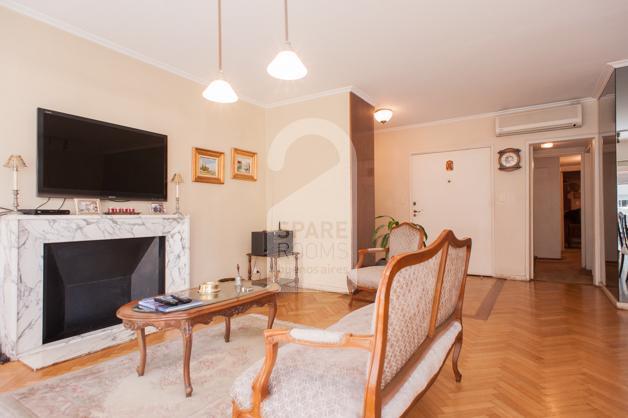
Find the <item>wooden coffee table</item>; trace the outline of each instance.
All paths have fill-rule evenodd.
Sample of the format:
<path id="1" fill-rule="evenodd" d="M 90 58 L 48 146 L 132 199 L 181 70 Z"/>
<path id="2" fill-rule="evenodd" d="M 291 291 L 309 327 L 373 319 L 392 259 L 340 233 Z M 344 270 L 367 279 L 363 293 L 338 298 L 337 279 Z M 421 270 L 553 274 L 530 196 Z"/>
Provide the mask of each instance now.
<path id="1" fill-rule="evenodd" d="M 208 324 L 217 316 L 225 317 L 225 329 L 224 340 L 228 343 L 230 339 L 231 317 L 244 312 L 253 307 L 269 305 L 270 309 L 268 317 L 267 328 L 272 328 L 276 313 L 276 295 L 280 290 L 280 286 L 276 284 L 270 284 L 265 287 L 251 285 L 251 281 L 243 281 L 243 288 L 252 289 L 247 292 L 238 291 L 233 282 L 220 283 L 220 292 L 210 295 L 201 295 L 196 288 L 174 293 L 180 296 L 187 296 L 191 298 L 204 300 L 205 305 L 184 311 L 168 313 L 136 312 L 133 308 L 137 306 L 138 301 L 132 301 L 119 308 L 116 314 L 123 322 L 125 328 L 135 330 L 140 354 L 140 360 L 137 372 L 139 376 L 143 376 L 145 370 L 146 358 L 145 328 L 151 326 L 161 330 L 172 328 L 179 329 L 182 335 L 184 351 L 183 372 L 186 397 L 191 396 L 193 390 L 190 377 L 190 361 L 192 346 L 193 326 L 197 324 Z"/>

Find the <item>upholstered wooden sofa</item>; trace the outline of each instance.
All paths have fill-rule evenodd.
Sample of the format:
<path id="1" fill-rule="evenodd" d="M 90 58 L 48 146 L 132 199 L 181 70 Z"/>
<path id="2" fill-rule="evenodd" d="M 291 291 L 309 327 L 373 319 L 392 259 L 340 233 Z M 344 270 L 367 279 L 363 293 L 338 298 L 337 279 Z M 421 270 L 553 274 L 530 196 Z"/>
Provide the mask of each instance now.
<path id="1" fill-rule="evenodd" d="M 354 295 L 360 292 L 376 292 L 386 265 L 365 266 L 365 259 L 368 254 L 379 255 L 385 255 L 388 260 L 397 255 L 409 252 L 414 252 L 425 246 L 425 236 L 424 231 L 413 224 L 408 222 L 403 222 L 393 228 L 390 232 L 388 243 L 389 245 L 385 248 L 367 248 L 358 250 L 358 260 L 355 266 L 347 275 L 347 286 L 349 294 L 351 295 L 350 304 L 352 304 L 354 299 Z"/>
<path id="2" fill-rule="evenodd" d="M 375 303 L 352 312 L 325 330 L 299 329 L 265 331 L 265 358 L 253 365 L 237 378 L 232 388 L 233 417 L 399 417 L 429 388 L 437 376 L 449 353 L 453 350 L 453 368 L 457 382 L 462 378 L 457 365 L 462 343 L 462 307 L 471 243 L 471 239 L 459 240 L 447 229 L 428 247 L 417 252 L 397 255 L 391 258 L 384 270 Z"/>

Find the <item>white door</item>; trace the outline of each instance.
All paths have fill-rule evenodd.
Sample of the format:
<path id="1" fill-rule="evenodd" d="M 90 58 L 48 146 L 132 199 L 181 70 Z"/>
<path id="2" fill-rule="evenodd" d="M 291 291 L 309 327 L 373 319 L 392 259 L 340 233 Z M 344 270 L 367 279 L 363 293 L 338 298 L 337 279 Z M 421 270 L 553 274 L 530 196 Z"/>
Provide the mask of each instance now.
<path id="1" fill-rule="evenodd" d="M 413 221 L 424 226 L 429 236 L 429 242 L 436 238 L 443 229 L 451 229 L 459 238 L 468 237 L 472 238 L 472 249 L 469 270 L 469 274 L 493 276 L 492 225 L 491 160 L 492 154 L 490 148 L 473 149 L 438 153 L 422 154 L 412 156 L 411 172 Z M 446 169 L 449 161 L 453 166 L 451 170 Z"/>

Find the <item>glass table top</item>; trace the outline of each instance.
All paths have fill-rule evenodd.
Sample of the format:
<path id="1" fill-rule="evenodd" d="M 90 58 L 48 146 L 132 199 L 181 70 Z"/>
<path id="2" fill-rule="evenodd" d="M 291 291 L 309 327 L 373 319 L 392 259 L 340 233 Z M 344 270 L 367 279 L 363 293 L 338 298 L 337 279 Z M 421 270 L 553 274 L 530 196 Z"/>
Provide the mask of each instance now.
<path id="1" fill-rule="evenodd" d="M 197 287 L 178 292 L 168 293 L 180 296 L 185 296 L 197 301 L 201 301 L 204 303 L 200 306 L 205 306 L 223 302 L 230 300 L 246 297 L 264 292 L 276 292 L 280 290 L 280 286 L 276 284 L 272 283 L 265 285 L 257 283 L 255 284 L 250 280 L 242 280 L 242 286 L 236 286 L 233 281 L 227 282 L 219 282 L 219 291 L 212 293 L 200 293 Z"/>

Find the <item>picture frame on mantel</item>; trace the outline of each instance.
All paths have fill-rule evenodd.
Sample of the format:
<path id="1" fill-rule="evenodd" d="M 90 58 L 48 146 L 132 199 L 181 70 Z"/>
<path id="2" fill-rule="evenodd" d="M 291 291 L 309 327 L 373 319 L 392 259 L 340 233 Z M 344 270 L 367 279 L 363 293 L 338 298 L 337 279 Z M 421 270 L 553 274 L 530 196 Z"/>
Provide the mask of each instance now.
<path id="1" fill-rule="evenodd" d="M 193 181 L 197 182 L 219 184 L 224 184 L 224 152 L 215 151 L 193 147 Z"/>
<path id="2" fill-rule="evenodd" d="M 74 198 L 76 214 L 79 215 L 92 215 L 100 213 L 100 200 L 91 198 Z"/>
<path id="3" fill-rule="evenodd" d="M 236 148 L 232 148 L 232 178 L 241 180 L 256 181 L 257 179 L 257 153 Z"/>

